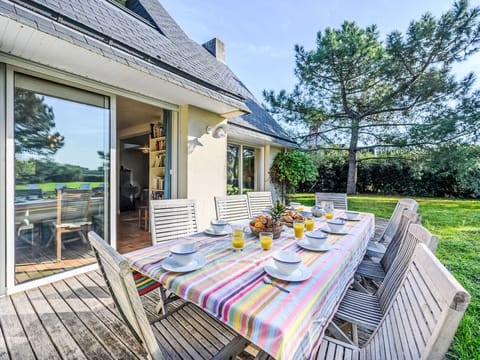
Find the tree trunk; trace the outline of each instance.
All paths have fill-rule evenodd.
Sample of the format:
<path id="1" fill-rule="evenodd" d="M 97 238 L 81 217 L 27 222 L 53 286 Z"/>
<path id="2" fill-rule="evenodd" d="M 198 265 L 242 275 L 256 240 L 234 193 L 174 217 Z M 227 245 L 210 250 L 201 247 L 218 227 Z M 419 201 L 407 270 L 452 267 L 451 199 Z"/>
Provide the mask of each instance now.
<path id="1" fill-rule="evenodd" d="M 352 195 L 356 194 L 357 172 L 357 157 L 356 157 L 358 141 L 359 133 L 359 120 L 352 120 L 352 127 L 350 143 L 349 148 L 349 164 L 347 182 L 347 195 Z"/>

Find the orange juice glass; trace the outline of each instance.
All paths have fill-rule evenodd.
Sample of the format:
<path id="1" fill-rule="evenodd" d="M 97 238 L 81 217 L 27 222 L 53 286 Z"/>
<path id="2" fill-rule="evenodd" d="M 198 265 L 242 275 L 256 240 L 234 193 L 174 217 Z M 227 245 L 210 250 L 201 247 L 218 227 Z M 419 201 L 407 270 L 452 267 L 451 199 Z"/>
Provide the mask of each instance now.
<path id="1" fill-rule="evenodd" d="M 304 221 L 298 220 L 294 220 L 293 226 L 294 230 L 294 234 L 296 239 L 302 239 L 304 235 L 305 224 Z"/>
<path id="2" fill-rule="evenodd" d="M 239 237 L 240 236 L 234 237 L 236 236 L 232 237 L 232 246 L 234 249 L 235 250 L 242 250 L 245 244 L 245 241 L 243 236 Z"/>
<path id="3" fill-rule="evenodd" d="M 271 247 L 273 239 L 273 233 L 269 232 L 260 232 L 259 236 L 261 247 L 264 250 L 269 250 Z"/>
<path id="4" fill-rule="evenodd" d="M 306 231 L 313 231 L 314 229 L 314 220 L 310 218 L 307 218 L 306 222 L 305 220 L 305 225 Z"/>

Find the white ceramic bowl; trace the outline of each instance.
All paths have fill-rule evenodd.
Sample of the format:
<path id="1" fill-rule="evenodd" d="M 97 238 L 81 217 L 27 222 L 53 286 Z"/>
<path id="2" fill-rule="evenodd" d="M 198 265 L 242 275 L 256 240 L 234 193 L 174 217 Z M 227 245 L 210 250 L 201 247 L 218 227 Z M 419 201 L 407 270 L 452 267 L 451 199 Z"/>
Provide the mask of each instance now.
<path id="1" fill-rule="evenodd" d="M 345 212 L 347 219 L 352 220 L 356 220 L 358 218 L 359 214 L 359 212 L 355 211 L 347 211 Z"/>
<path id="2" fill-rule="evenodd" d="M 172 247 L 170 250 L 171 253 L 175 262 L 182 266 L 188 265 L 193 259 L 194 254 L 197 252 L 197 247 L 193 244 L 180 244 Z"/>
<path id="3" fill-rule="evenodd" d="M 220 233 L 224 232 L 226 227 L 228 224 L 228 222 L 220 219 L 221 220 L 212 220 L 211 223 L 212 230 L 216 233 Z"/>
<path id="4" fill-rule="evenodd" d="M 327 223 L 329 227 L 330 231 L 335 232 L 339 232 L 343 230 L 344 225 L 343 221 L 336 219 L 332 220 L 328 220 Z"/>
<path id="5" fill-rule="evenodd" d="M 288 275 L 292 274 L 301 264 L 301 260 L 300 256 L 296 253 L 288 250 L 280 251 L 273 254 L 272 257 L 274 259 L 274 263 L 279 272 L 283 274 Z"/>
<path id="6" fill-rule="evenodd" d="M 305 234 L 307 242 L 314 246 L 319 247 L 323 245 L 326 241 L 327 237 L 324 232 L 318 231 L 312 231 L 310 232 L 306 232 Z"/>

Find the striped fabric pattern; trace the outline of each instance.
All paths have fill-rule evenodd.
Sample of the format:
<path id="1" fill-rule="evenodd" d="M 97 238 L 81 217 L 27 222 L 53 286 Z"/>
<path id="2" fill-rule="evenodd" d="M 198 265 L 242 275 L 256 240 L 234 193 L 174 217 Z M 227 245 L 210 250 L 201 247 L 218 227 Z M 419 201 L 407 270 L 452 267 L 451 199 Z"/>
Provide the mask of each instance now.
<path id="1" fill-rule="evenodd" d="M 134 279 L 137 291 L 140 296 L 145 294 L 155 289 L 160 287 L 161 285 L 158 281 L 144 275 L 132 269 L 132 275 Z"/>
<path id="2" fill-rule="evenodd" d="M 231 248 L 231 236 L 210 237 L 201 233 L 172 241 L 164 242 L 148 248 L 125 254 L 134 269 L 160 282 L 177 295 L 196 304 L 277 359 L 307 359 L 314 353 L 320 344 L 324 332 L 347 288 L 351 283 L 356 269 L 363 257 L 368 243 L 374 232 L 374 218 L 372 214 L 361 214 L 361 220 L 357 222 L 349 222 L 344 226 L 351 231 L 346 235 L 330 235 L 328 241 L 335 247 L 327 252 L 312 252 L 299 247 L 293 237 L 292 229 L 283 232 L 279 239 L 274 240 L 271 251 L 264 251 L 260 248 L 259 240 L 248 234 L 243 252 L 234 252 Z M 274 251 L 286 249 L 296 251 L 302 258 L 302 263 L 312 269 L 312 278 L 302 282 L 290 282 L 274 280 L 291 291 L 286 294 L 271 286 L 264 284 L 262 280 L 265 275 L 263 267 Z M 197 245 L 200 253 L 206 257 L 207 263 L 202 269 L 184 274 L 163 271 L 161 261 L 168 255 L 171 245 L 194 241 Z M 316 230 L 326 226 L 325 222 L 317 219 L 315 224 Z M 337 212 L 335 216 L 341 216 L 344 212 Z"/>

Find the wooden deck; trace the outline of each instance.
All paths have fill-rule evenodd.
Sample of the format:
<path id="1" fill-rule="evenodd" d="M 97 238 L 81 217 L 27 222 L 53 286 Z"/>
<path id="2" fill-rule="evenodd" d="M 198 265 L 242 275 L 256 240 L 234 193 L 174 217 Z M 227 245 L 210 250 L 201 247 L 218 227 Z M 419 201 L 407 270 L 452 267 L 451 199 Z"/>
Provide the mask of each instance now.
<path id="1" fill-rule="evenodd" d="M 0 359 L 146 359 L 146 353 L 121 319 L 107 291 L 102 277 L 96 270 L 82 275 L 16 294 L 0 298 Z M 162 344 L 168 351 L 169 358 L 184 359 L 188 358 L 185 353 L 178 353 L 174 350 L 183 348 L 176 341 L 175 331 L 189 333 L 189 324 L 183 323 L 181 315 L 175 318 L 161 321 L 164 329 L 164 340 Z M 158 298 L 158 293 L 155 291 L 142 297 L 148 315 L 152 320 L 155 316 L 153 310 Z M 257 351 L 250 347 L 237 358 L 244 360 L 252 359 Z M 208 316 L 202 310 L 194 309 L 196 317 L 201 324 L 202 317 Z"/>

